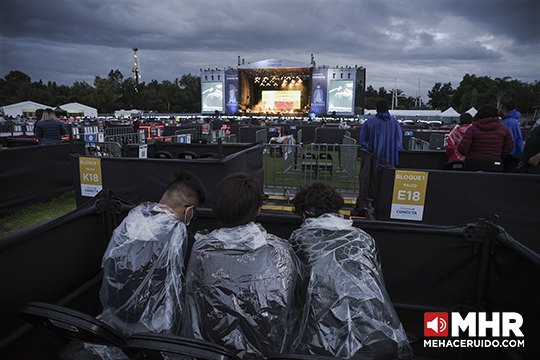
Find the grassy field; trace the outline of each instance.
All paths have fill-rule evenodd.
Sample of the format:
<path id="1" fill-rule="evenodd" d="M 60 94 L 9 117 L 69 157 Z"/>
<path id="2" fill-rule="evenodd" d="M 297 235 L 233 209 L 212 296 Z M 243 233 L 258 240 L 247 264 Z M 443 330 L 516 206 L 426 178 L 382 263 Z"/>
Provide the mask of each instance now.
<path id="1" fill-rule="evenodd" d="M 0 237 L 2 237 L 29 227 L 59 217 L 76 209 L 75 193 L 73 190 L 65 193 L 56 198 L 46 202 L 34 205 L 4 217 L 0 218 Z"/>

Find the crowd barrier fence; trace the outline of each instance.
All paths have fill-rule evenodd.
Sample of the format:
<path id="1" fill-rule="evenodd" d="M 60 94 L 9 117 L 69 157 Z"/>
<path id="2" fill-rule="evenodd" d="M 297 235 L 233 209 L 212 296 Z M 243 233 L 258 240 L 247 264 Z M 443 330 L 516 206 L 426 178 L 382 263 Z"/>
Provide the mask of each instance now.
<path id="1" fill-rule="evenodd" d="M 533 358 L 540 352 L 539 329 L 540 314 L 534 305 L 540 295 L 540 256 L 515 240 L 500 226 L 489 221 L 479 220 L 450 226 L 428 225 L 400 222 L 374 221 L 354 219 L 353 225 L 362 229 L 374 238 L 379 249 L 385 284 L 399 317 L 411 339 L 418 339 L 411 344 L 416 356 L 441 359 L 470 359 L 474 358 L 525 359 Z M 52 358 L 64 344 L 52 340 L 46 334 L 27 325 L 17 314 L 25 303 L 38 301 L 62 305 L 96 317 L 101 311 L 98 298 L 101 260 L 112 232 L 134 205 L 108 189 L 104 189 L 101 193 L 73 212 L 54 220 L 0 239 L 0 279 L 6 290 L 0 294 L 2 306 L 0 310 L 0 357 L 7 360 L 24 358 L 41 359 Z M 424 330 L 424 312 L 457 312 L 461 314 L 485 312 L 489 314 L 511 312 L 520 314 L 524 320 L 520 328 L 524 335 L 525 347 L 507 348 L 486 347 L 474 348 L 432 348 L 424 346 Z M 269 232 L 286 239 L 302 224 L 301 216 L 263 213 L 256 218 Z M 220 226 L 209 208 L 201 208 L 199 218 L 192 221 L 190 231 L 212 230 Z"/>
<path id="2" fill-rule="evenodd" d="M 345 196 L 357 196 L 359 188 L 358 174 L 360 167 L 360 160 L 358 156 L 361 147 L 356 145 L 354 139 L 349 138 L 350 143 L 338 144 L 310 144 L 306 145 L 287 143 L 272 143 L 266 144 L 263 153 L 264 175 L 264 188 L 280 193 L 294 192 L 298 187 L 311 184 L 317 181 L 328 183 L 333 186 Z"/>
<path id="3" fill-rule="evenodd" d="M 159 201 L 164 190 L 171 180 L 173 171 L 180 169 L 191 172 L 200 178 L 207 192 L 208 198 L 210 204 L 213 189 L 219 180 L 232 173 L 245 172 L 257 177 L 262 183 L 263 177 L 262 152 L 263 146 L 258 144 L 224 144 L 220 147 L 194 144 L 159 143 L 159 147 L 148 145 L 148 158 L 138 158 L 138 147 L 133 145 L 124 148 L 124 152 L 137 153 L 134 157 L 101 157 L 100 166 L 102 187 L 110 189 L 129 201 L 138 204 L 144 201 Z M 71 165 L 71 179 L 75 189 L 77 205 L 80 206 L 91 198 L 82 195 L 79 165 L 80 154 L 73 154 L 68 158 Z M 159 151 L 169 154 L 170 158 L 154 158 Z M 209 157 L 201 157 L 210 149 L 215 149 L 216 153 Z M 184 154 L 192 154 L 192 158 L 188 159 Z"/>
<path id="4" fill-rule="evenodd" d="M 68 190 L 72 190 L 74 186 L 69 159 L 69 155 L 74 152 L 84 154 L 84 143 L 77 142 L 72 144 L 67 143 L 55 145 L 39 146 L 28 146 L 16 148 L 2 149 L 0 153 L 0 182 L 1 186 L 0 197 L 0 215 L 8 215 L 31 205 L 47 201 L 62 194 Z"/>
<path id="5" fill-rule="evenodd" d="M 447 225 L 466 222 L 470 218 L 498 219 L 499 223 L 517 240 L 536 252 L 540 254 L 540 242 L 538 242 L 538 204 L 540 204 L 540 193 L 538 189 L 539 175 L 512 173 L 495 173 L 460 171 L 451 171 L 424 169 L 396 169 L 387 165 L 381 165 L 373 169 L 371 174 L 366 181 L 373 200 L 376 219 L 384 221 L 394 221 L 391 216 L 395 177 L 398 170 L 408 170 L 423 171 L 427 173 L 427 188 L 425 194 L 424 208 L 421 223 L 428 224 Z"/>

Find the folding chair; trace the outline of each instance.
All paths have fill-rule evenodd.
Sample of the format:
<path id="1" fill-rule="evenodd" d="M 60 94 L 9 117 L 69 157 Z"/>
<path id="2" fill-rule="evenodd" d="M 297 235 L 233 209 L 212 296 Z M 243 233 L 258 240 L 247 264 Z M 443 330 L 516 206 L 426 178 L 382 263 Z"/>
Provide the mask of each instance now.
<path id="1" fill-rule="evenodd" d="M 159 158 L 172 159 L 172 154 L 170 152 L 166 151 L 156 151 L 154 154 L 154 158 Z"/>
<path id="2" fill-rule="evenodd" d="M 331 154 L 327 153 L 321 153 L 323 152 L 319 153 L 319 161 L 318 163 L 319 171 L 328 171 L 333 174 L 333 159 Z"/>
<path id="3" fill-rule="evenodd" d="M 201 153 L 200 158 L 207 158 L 217 156 L 217 153 L 211 152 L 207 152 L 202 154 Z"/>
<path id="4" fill-rule="evenodd" d="M 237 356 L 224 347 L 205 341 L 194 339 L 186 338 L 170 335 L 150 333 L 136 333 L 127 339 L 126 343 L 123 349 L 128 356 L 135 357 L 142 356 L 142 358 L 150 360 L 190 359 L 202 360 L 240 360 Z"/>
<path id="5" fill-rule="evenodd" d="M 464 165 L 464 161 L 458 160 L 454 160 L 456 161 L 450 161 L 445 164 L 442 169 L 443 170 L 463 170 Z"/>
<path id="6" fill-rule="evenodd" d="M 301 166 L 303 171 L 314 171 L 316 174 L 318 170 L 317 165 L 317 160 L 314 154 L 310 152 L 307 152 L 302 154 L 302 159 Z"/>
<path id="7" fill-rule="evenodd" d="M 75 340 L 86 343 L 110 346 L 122 348 L 126 341 L 122 334 L 115 329 L 89 315 L 64 307 L 51 304 L 36 302 L 27 303 L 18 313 L 21 317 L 35 327 L 54 337 L 59 339 L 64 342 Z"/>
<path id="8" fill-rule="evenodd" d="M 183 151 L 178 154 L 178 158 L 181 159 L 193 159 L 198 158 L 198 156 L 195 152 L 189 151 Z"/>

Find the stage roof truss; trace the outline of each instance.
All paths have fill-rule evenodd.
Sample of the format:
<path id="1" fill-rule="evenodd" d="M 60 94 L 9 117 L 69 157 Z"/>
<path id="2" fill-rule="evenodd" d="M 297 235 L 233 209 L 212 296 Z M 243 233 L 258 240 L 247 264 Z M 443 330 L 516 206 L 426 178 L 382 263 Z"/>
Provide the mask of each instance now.
<path id="1" fill-rule="evenodd" d="M 265 69 L 247 69 L 241 70 L 242 74 L 250 78 L 254 78 L 259 76 L 274 77 L 282 78 L 288 76 L 299 76 L 304 79 L 310 75 L 310 68 L 267 68 Z"/>

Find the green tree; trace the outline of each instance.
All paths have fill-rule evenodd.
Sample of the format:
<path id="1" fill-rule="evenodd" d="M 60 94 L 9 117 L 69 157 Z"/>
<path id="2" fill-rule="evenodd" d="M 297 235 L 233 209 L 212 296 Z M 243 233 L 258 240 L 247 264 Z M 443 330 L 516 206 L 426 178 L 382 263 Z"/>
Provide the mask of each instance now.
<path id="1" fill-rule="evenodd" d="M 428 91 L 428 96 L 430 100 L 428 101 L 427 105 L 434 109 L 441 110 L 445 110 L 449 108 L 451 104 L 452 98 L 454 91 L 450 82 L 445 84 L 437 83 L 435 84 L 432 89 Z"/>
<path id="2" fill-rule="evenodd" d="M 183 75 L 178 82 L 179 86 L 182 90 L 181 101 L 181 105 L 182 113 L 196 113 L 201 112 L 201 80 L 199 76 L 189 74 L 187 75 Z"/>
<path id="3" fill-rule="evenodd" d="M 452 98 L 452 105 L 458 112 L 462 113 L 466 111 L 471 107 L 481 107 L 482 105 L 490 103 L 494 105 L 496 104 L 496 97 L 493 90 L 496 88 L 496 84 L 491 78 L 486 76 L 482 77 L 476 77 L 476 75 L 472 75 L 466 74 L 463 78 L 458 87 L 454 92 Z"/>
<path id="4" fill-rule="evenodd" d="M 116 96 L 115 89 L 113 85 L 109 79 L 104 79 L 99 76 L 95 76 L 94 85 L 95 90 L 90 96 L 91 105 L 97 108 L 98 112 L 105 113 L 110 113 L 114 112 L 115 108 Z"/>
<path id="5" fill-rule="evenodd" d="M 76 102 L 84 104 L 89 102 L 89 99 L 94 89 L 92 86 L 84 81 L 80 82 L 79 81 L 75 81 L 72 86 L 71 89 L 71 94 L 74 98 L 73 102 Z"/>
<path id="6" fill-rule="evenodd" d="M 375 109 L 377 101 L 379 100 L 379 95 L 377 91 L 370 85 L 368 85 L 366 89 L 365 98 L 365 108 L 368 109 Z"/>

